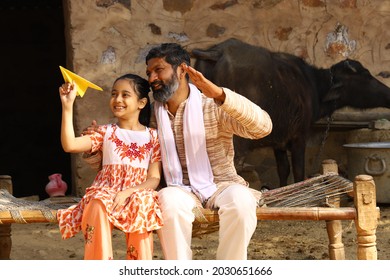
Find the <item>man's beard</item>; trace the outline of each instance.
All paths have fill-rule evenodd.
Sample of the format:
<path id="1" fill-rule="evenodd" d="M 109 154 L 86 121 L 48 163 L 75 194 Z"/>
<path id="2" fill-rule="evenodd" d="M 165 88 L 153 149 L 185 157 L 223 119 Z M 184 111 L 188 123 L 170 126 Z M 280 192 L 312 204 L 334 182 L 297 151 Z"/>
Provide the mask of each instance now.
<path id="1" fill-rule="evenodd" d="M 173 74 L 170 80 L 165 85 L 163 82 L 159 80 L 152 82 L 151 86 L 153 93 L 153 98 L 157 101 L 164 103 L 168 101 L 172 96 L 179 86 L 179 82 L 176 75 Z M 154 89 L 155 84 L 160 86 L 160 88 L 156 89 Z"/>

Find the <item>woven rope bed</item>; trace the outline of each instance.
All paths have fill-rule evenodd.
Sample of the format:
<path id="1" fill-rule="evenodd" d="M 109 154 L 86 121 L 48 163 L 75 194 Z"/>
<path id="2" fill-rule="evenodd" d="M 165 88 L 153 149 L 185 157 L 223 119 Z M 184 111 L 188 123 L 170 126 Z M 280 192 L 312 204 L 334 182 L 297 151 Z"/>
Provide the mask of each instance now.
<path id="1" fill-rule="evenodd" d="M 281 207 L 283 212 L 289 212 L 295 215 L 297 219 L 322 219 L 322 216 L 330 216 L 334 218 L 343 219 L 353 217 L 353 210 L 349 211 L 337 211 L 334 205 L 343 200 L 348 200 L 348 193 L 352 193 L 353 187 L 352 182 L 336 174 L 330 174 L 326 175 L 322 175 L 294 184 L 262 193 L 261 208 L 258 208 L 257 215 L 259 220 L 269 219 L 274 213 L 281 212 Z M 52 223 L 57 223 L 56 213 L 58 209 L 63 209 L 77 203 L 80 199 L 73 197 L 57 197 L 39 201 L 32 201 L 16 198 L 4 189 L 0 189 L 0 224 L 45 222 Z M 207 209 L 196 207 L 194 211 L 196 221 L 194 223 L 193 236 L 198 236 L 218 230 L 219 226 L 219 217 L 217 209 Z M 304 210 L 311 208 L 309 212 Z M 318 211 L 312 211 L 314 207 Z"/>
<path id="2" fill-rule="evenodd" d="M 379 216 L 379 209 L 376 205 L 375 183 L 370 175 L 358 175 L 353 183 L 335 173 L 327 171 L 322 175 L 284 187 L 263 193 L 262 198 L 257 209 L 257 220 L 325 220 L 329 239 L 329 253 L 330 259 L 345 259 L 344 248 L 342 241 L 342 229 L 341 220 L 354 220 L 357 232 L 357 259 L 377 259 L 376 242 L 376 229 Z M 14 223 L 57 223 L 56 214 L 58 209 L 66 208 L 78 202 L 80 198 L 66 197 L 53 198 L 40 201 L 29 201 L 13 197 L 7 190 L 0 188 L 0 230 Z M 219 219 L 218 210 L 211 209 L 195 208 L 194 213 L 196 218 L 193 227 L 193 236 L 197 237 L 219 230 Z M 340 207 L 341 202 L 353 197 L 354 205 L 349 207 Z M 334 165 L 330 170 L 334 170 Z"/>

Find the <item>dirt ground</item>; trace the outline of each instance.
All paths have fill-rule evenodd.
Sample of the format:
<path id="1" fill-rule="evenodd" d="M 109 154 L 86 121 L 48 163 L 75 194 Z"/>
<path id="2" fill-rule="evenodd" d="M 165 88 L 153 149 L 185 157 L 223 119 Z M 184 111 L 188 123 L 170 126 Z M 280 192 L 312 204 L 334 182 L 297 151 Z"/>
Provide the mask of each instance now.
<path id="1" fill-rule="evenodd" d="M 328 248 L 328 240 L 324 221 L 260 221 L 251 242 L 248 252 L 248 259 L 267 260 L 324 260 L 329 259 Z M 80 232 L 76 237 L 62 241 L 56 224 L 12 224 L 12 244 L 11 259 L 18 260 L 79 260 L 83 258 L 83 240 Z M 377 230 L 377 247 L 379 260 L 390 260 L 390 205 L 379 205 L 381 212 L 381 216 Z M 215 255 L 218 242 L 218 232 L 204 235 L 200 238 L 193 238 L 193 258 L 199 260 L 215 259 Z M 346 260 L 356 260 L 356 252 L 357 248 L 355 224 L 351 221 L 343 221 L 343 240 L 345 248 Z M 113 237 L 114 259 L 125 259 L 124 235 L 120 231 L 114 230 Z M 163 259 L 157 235 L 155 235 L 155 242 L 154 259 L 158 260 Z"/>

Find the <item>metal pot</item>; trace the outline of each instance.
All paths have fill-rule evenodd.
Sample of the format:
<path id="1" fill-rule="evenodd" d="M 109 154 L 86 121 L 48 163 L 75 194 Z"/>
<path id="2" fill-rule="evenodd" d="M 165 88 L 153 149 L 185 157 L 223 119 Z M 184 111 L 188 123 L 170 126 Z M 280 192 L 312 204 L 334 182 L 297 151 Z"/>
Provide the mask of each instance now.
<path id="1" fill-rule="evenodd" d="M 390 165 L 390 142 L 369 142 L 365 143 L 354 143 L 342 145 L 347 148 L 348 164 L 348 174 L 351 179 L 355 178 L 355 176 L 362 174 L 367 174 L 372 176 L 376 186 L 376 195 L 378 203 L 390 203 L 390 169 L 388 168 Z"/>

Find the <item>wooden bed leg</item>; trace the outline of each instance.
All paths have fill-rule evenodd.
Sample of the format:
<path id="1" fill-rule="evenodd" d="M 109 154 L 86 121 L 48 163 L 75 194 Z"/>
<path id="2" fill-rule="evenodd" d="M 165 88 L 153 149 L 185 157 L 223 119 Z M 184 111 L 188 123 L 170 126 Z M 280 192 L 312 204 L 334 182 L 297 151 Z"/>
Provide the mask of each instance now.
<path id="1" fill-rule="evenodd" d="M 11 225 L 0 225 L 0 260 L 9 260 L 10 258 L 11 249 L 12 245 L 11 234 Z"/>
<path id="2" fill-rule="evenodd" d="M 354 203 L 356 208 L 356 212 L 355 224 L 357 232 L 357 243 L 358 241 L 357 256 L 357 260 L 377 260 L 376 235 L 376 230 L 378 223 L 378 214 L 376 204 L 376 190 L 374 181 L 371 175 L 359 175 L 355 177 L 354 186 Z"/>
<path id="3" fill-rule="evenodd" d="M 330 260 L 345 260 L 345 250 L 344 245 L 342 241 L 342 224 L 340 220 L 333 220 L 331 221 L 326 221 L 326 225 L 329 242 L 328 248 L 329 256 Z M 338 166 L 335 160 L 328 159 L 322 162 L 322 174 L 329 174 L 331 173 L 338 174 Z M 335 207 L 340 207 L 340 201 L 335 201 L 331 203 Z"/>
<path id="4" fill-rule="evenodd" d="M 329 251 L 329 258 L 332 260 L 345 260 L 345 250 L 344 245 L 342 241 L 342 225 L 340 220 L 335 220 L 333 221 L 326 221 L 327 235 L 328 233 L 329 243 L 328 247 Z"/>
<path id="5" fill-rule="evenodd" d="M 11 225 L 0 225 L 0 260 L 9 260 L 10 258 L 11 249 L 12 245 L 11 232 Z M 8 192 L 12 194 L 12 181 L 11 176 L 5 175 L 0 175 L 0 189 L 6 189 Z"/>

